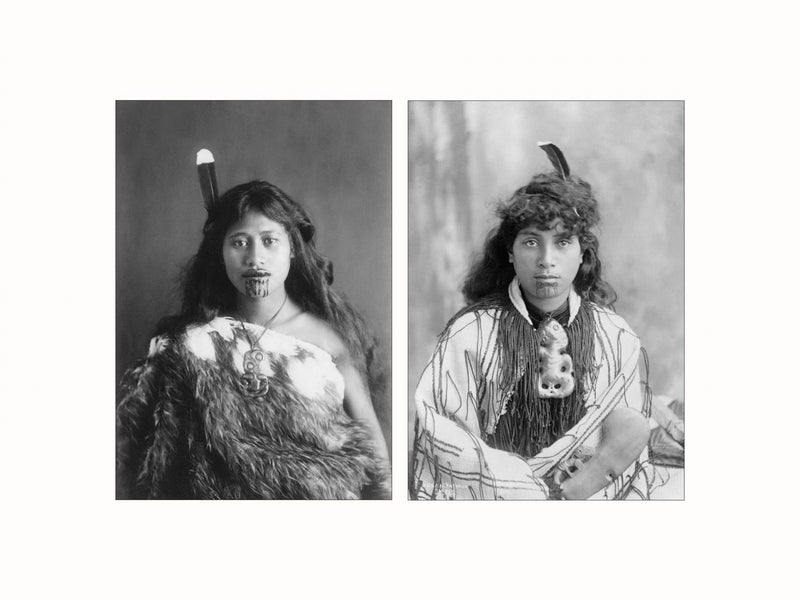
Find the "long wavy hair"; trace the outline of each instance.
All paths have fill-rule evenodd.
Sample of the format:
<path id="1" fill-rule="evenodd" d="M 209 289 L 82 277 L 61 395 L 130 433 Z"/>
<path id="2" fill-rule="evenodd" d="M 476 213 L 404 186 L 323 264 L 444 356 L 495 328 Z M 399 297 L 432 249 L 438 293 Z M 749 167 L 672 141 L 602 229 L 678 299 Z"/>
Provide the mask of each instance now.
<path id="1" fill-rule="evenodd" d="M 581 264 L 573 284 L 575 291 L 584 299 L 603 306 L 613 305 L 617 297 L 612 287 L 602 279 L 599 252 L 599 242 L 592 230 L 599 222 L 598 206 L 589 184 L 572 174 L 565 182 L 556 172 L 535 175 L 526 186 L 519 189 L 508 199 L 499 203 L 495 212 L 501 222 L 488 233 L 482 253 L 472 265 L 462 288 L 466 300 L 470 304 L 488 296 L 504 294 L 515 274 L 514 267 L 508 260 L 509 253 L 519 231 L 530 224 L 546 231 L 556 219 L 560 219 L 567 232 L 577 235 L 583 255 Z"/>
<path id="2" fill-rule="evenodd" d="M 285 192 L 271 183 L 256 180 L 236 186 L 223 194 L 210 210 L 203 228 L 203 238 L 196 254 L 184 268 L 181 278 L 182 305 L 180 314 L 163 319 L 158 326 L 158 333 L 174 333 L 191 324 L 208 322 L 220 314 L 231 314 L 236 312 L 236 291 L 227 275 L 223 260 L 223 243 L 228 230 L 250 210 L 260 211 L 268 218 L 283 225 L 289 237 L 293 256 L 285 285 L 287 293 L 300 308 L 326 321 L 339 335 L 345 343 L 357 368 L 367 376 L 373 394 L 382 393 L 385 387 L 385 377 L 382 361 L 378 359 L 376 342 L 359 312 L 332 289 L 333 275 L 332 262 L 317 251 L 315 244 L 315 228 L 307 212 Z"/>

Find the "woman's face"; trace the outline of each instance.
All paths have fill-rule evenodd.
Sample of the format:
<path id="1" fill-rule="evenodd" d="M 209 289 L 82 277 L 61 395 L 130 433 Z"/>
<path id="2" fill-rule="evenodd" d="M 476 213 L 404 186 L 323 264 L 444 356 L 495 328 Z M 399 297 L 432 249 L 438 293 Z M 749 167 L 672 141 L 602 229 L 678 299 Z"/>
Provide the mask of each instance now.
<path id="1" fill-rule="evenodd" d="M 509 254 L 509 260 L 513 265 L 526 300 L 540 310 L 548 312 L 556 309 L 566 301 L 582 261 L 582 250 L 577 236 L 566 231 L 560 219 L 556 219 L 547 230 L 541 230 L 532 225 L 526 226 L 518 232 Z"/>
<path id="2" fill-rule="evenodd" d="M 270 219 L 259 210 L 248 210 L 240 220 L 230 227 L 224 238 L 222 254 L 227 276 L 239 294 L 252 300 L 262 299 L 273 293 L 282 289 L 289 272 L 291 259 L 293 255 L 289 234 L 283 225 Z"/>

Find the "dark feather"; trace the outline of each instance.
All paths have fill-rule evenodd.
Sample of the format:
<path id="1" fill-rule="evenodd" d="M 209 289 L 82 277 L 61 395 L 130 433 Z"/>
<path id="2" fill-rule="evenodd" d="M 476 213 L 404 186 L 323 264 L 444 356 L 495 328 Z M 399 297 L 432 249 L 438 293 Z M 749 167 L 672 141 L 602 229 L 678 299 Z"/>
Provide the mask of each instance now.
<path id="1" fill-rule="evenodd" d="M 211 162 L 204 162 L 197 165 L 200 185 L 202 192 L 206 209 L 210 210 L 216 202 L 218 198 L 218 190 L 215 169 L 215 164 L 212 157 Z"/>
<path id="2" fill-rule="evenodd" d="M 539 142 L 538 145 L 547 155 L 554 168 L 565 182 L 569 178 L 570 172 L 569 166 L 563 153 L 557 146 L 549 142 Z"/>

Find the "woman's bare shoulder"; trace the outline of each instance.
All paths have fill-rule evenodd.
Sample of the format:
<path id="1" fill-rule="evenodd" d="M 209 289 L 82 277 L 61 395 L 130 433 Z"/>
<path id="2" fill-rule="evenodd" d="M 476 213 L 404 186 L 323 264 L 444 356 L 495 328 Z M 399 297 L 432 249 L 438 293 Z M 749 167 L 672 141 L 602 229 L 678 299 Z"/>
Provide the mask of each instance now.
<path id="1" fill-rule="evenodd" d="M 324 350 L 336 360 L 347 357 L 347 348 L 341 337 L 329 323 L 322 319 L 307 312 L 299 312 L 279 328 L 280 332 L 297 338 L 305 342 L 310 343 Z"/>

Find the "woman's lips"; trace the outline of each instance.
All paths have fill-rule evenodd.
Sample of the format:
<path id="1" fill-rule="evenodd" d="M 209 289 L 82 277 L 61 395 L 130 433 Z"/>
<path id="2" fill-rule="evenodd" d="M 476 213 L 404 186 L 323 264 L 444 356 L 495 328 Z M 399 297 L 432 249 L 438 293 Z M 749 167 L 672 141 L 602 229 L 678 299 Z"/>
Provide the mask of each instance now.
<path id="1" fill-rule="evenodd" d="M 542 289 L 547 288 L 547 289 L 551 288 L 555 289 L 558 285 L 559 276 L 550 274 L 543 274 L 537 275 L 534 278 L 537 287 Z"/>

